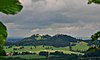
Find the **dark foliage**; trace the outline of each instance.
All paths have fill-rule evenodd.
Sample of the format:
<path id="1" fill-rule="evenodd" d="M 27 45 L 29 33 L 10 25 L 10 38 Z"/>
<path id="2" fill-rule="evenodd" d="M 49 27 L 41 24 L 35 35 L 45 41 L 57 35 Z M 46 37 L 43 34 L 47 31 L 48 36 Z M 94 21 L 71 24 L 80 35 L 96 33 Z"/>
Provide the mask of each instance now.
<path id="1" fill-rule="evenodd" d="M 100 50 L 96 50 L 91 52 L 86 52 L 84 56 L 85 57 L 100 57 Z"/>
<path id="2" fill-rule="evenodd" d="M 49 53 L 49 52 L 42 51 L 40 52 L 39 53 L 40 56 L 44 56 L 48 57 Z"/>

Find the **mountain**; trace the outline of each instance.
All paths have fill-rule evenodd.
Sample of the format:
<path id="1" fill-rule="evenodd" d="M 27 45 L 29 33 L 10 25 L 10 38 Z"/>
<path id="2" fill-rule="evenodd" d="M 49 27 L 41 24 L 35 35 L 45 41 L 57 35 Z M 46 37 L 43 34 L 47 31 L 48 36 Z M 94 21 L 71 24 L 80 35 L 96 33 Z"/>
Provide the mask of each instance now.
<path id="1" fill-rule="evenodd" d="M 7 38 L 6 42 L 16 42 L 21 40 L 23 38 Z"/>
<path id="2" fill-rule="evenodd" d="M 42 45 L 53 46 L 58 47 L 69 46 L 70 42 L 76 42 L 79 40 L 75 38 L 67 35 L 59 34 L 53 36 L 47 35 L 43 35 L 35 34 L 29 37 L 27 37 L 23 39 L 16 42 L 12 43 L 12 45 L 24 46 L 28 46 L 35 45 L 33 46 Z M 6 45 L 9 45 L 7 42 Z M 11 46 L 11 43 L 10 44 Z"/>

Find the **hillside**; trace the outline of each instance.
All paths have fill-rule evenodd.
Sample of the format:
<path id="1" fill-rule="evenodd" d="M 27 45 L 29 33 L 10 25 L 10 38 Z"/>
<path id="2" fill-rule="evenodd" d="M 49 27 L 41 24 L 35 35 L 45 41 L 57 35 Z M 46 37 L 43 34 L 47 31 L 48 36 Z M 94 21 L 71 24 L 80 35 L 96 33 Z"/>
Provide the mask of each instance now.
<path id="1" fill-rule="evenodd" d="M 11 45 L 25 46 L 30 46 L 35 45 L 33 46 L 42 45 L 51 46 L 60 47 L 69 46 L 69 42 L 76 42 L 79 40 L 75 38 L 67 35 L 59 34 L 53 36 L 47 35 L 43 35 L 35 34 L 29 37 L 27 37 L 17 42 L 12 43 L 9 44 Z M 8 44 L 10 43 L 6 43 L 6 45 L 10 45 Z"/>

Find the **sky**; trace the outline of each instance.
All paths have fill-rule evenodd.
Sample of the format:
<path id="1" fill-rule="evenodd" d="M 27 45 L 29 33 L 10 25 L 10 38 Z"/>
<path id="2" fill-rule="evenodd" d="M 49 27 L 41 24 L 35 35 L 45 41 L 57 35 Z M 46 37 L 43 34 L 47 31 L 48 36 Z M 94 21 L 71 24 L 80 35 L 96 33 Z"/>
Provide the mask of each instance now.
<path id="1" fill-rule="evenodd" d="M 89 37 L 96 32 L 100 30 L 100 5 L 92 4 L 88 5 L 87 2 L 87 0 L 76 0 L 78 1 L 74 0 L 20 0 L 23 6 L 23 8 L 21 12 L 15 15 L 8 15 L 1 13 L 0 14 L 0 20 L 7 26 L 8 30 L 8 37 L 26 37 L 30 36 L 34 34 L 48 34 L 52 35 L 59 34 L 63 34 L 70 35 L 76 37 Z"/>

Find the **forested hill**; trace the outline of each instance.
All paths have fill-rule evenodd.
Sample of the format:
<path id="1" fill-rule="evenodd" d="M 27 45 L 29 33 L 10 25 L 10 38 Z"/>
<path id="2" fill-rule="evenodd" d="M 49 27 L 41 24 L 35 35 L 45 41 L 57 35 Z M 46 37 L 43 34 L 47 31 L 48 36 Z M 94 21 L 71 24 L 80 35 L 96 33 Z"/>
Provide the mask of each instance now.
<path id="1" fill-rule="evenodd" d="M 28 46 L 35 45 L 33 46 L 41 45 L 54 46 L 59 47 L 68 46 L 69 44 L 69 42 L 76 42 L 79 40 L 75 38 L 67 35 L 59 34 L 53 36 L 47 35 L 43 35 L 35 34 L 31 36 L 23 39 L 19 41 L 11 43 L 12 42 L 7 42 L 6 45 L 10 45 L 8 44 L 12 45 L 16 45 L 21 46 L 21 45 L 24 46 Z"/>

